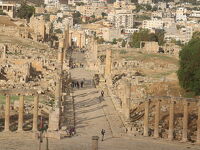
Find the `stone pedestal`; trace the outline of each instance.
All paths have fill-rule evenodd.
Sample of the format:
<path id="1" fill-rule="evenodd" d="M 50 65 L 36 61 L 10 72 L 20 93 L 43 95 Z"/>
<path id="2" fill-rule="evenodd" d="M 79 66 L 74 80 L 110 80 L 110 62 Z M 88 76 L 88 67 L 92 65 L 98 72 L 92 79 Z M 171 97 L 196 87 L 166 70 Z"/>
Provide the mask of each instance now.
<path id="1" fill-rule="evenodd" d="M 98 150 L 98 143 L 99 137 L 97 136 L 92 136 L 92 150 Z"/>
<path id="2" fill-rule="evenodd" d="M 24 117 L 23 119 L 24 111 L 24 96 L 22 95 L 20 95 L 19 104 L 19 111 L 18 124 L 18 131 L 23 131 L 23 127 Z"/>
<path id="3" fill-rule="evenodd" d="M 48 130 L 51 131 L 58 131 L 60 128 L 60 109 L 59 108 L 55 108 L 55 110 L 52 110 L 49 115 L 49 125 Z"/>
<path id="4" fill-rule="evenodd" d="M 9 128 L 10 124 L 10 95 L 6 95 L 6 101 L 5 114 L 5 126 L 4 131 L 6 132 L 11 130 Z"/>

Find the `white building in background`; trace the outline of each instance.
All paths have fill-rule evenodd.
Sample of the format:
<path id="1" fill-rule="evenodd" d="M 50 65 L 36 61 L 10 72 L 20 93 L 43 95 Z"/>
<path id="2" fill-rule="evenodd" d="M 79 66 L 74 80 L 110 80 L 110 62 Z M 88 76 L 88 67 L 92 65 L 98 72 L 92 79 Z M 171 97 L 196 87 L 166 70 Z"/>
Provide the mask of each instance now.
<path id="1" fill-rule="evenodd" d="M 133 22 L 134 14 L 130 13 L 119 13 L 121 14 L 117 14 L 115 17 L 115 27 L 118 28 L 120 27 L 125 28 L 132 28 L 133 26 Z"/>
<path id="2" fill-rule="evenodd" d="M 127 34 L 132 34 L 136 32 L 139 32 L 139 29 L 137 28 L 132 28 L 130 29 L 124 29 L 124 33 Z"/>
<path id="3" fill-rule="evenodd" d="M 189 16 L 194 17 L 195 17 L 199 18 L 200 16 L 200 11 L 197 11 L 193 10 L 191 15 Z"/>
<path id="4" fill-rule="evenodd" d="M 16 5 L 15 4 L 3 3 L 1 0 L 0 5 L 0 10 L 1 10 L 5 13 L 12 18 L 16 17 L 15 16 L 16 9 Z"/>
<path id="5" fill-rule="evenodd" d="M 60 4 L 59 1 L 60 0 L 44 0 L 44 4 L 49 5 L 55 5 L 56 6 Z"/>
<path id="6" fill-rule="evenodd" d="M 138 3 L 141 4 L 152 4 L 152 0 L 138 0 Z"/>
<path id="7" fill-rule="evenodd" d="M 176 28 L 175 24 L 170 27 L 165 29 L 165 33 L 166 31 L 164 38 L 166 41 L 177 40 L 175 41 L 180 41 L 182 43 L 186 43 L 190 41 L 192 37 L 193 33 L 193 28 L 189 26 L 182 28 L 179 30 Z"/>
<path id="8" fill-rule="evenodd" d="M 114 24 L 116 28 L 133 28 L 133 21 L 134 15 L 131 11 L 127 10 L 117 10 L 117 11 L 109 13 L 107 19 Z"/>
<path id="9" fill-rule="evenodd" d="M 154 29 L 163 29 L 164 25 L 163 21 L 161 19 L 153 18 L 150 20 L 144 20 L 142 24 L 142 28 L 149 29 L 149 30 Z"/>
<path id="10" fill-rule="evenodd" d="M 181 8 L 177 8 L 176 13 L 176 21 L 187 21 L 187 15 L 186 17 L 187 9 L 182 7 Z"/>

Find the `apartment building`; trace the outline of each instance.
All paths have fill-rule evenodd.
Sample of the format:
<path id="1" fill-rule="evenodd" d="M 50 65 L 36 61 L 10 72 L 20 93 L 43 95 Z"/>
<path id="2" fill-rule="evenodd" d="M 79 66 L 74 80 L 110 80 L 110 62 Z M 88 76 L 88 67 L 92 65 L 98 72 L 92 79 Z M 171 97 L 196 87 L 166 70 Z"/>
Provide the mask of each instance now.
<path id="1" fill-rule="evenodd" d="M 152 30 L 150 29 L 163 29 L 164 25 L 163 21 L 161 19 L 153 18 L 150 20 L 144 20 L 142 24 L 142 28 L 148 29 Z"/>
<path id="2" fill-rule="evenodd" d="M 108 14 L 108 18 L 107 19 L 112 22 L 115 26 L 117 28 L 132 28 L 133 26 L 133 22 L 134 14 L 129 10 L 117 10 Z"/>

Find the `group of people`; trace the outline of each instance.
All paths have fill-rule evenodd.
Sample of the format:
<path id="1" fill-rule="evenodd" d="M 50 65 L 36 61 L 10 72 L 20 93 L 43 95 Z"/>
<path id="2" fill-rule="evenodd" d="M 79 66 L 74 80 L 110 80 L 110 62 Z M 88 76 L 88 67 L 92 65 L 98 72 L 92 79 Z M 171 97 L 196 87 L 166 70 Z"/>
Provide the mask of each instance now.
<path id="1" fill-rule="evenodd" d="M 82 88 L 83 88 L 84 84 L 84 81 L 78 82 L 80 81 L 72 81 L 71 85 L 73 89 L 74 88 L 79 88 L 77 89 Z"/>
<path id="2" fill-rule="evenodd" d="M 82 64 L 82 63 L 78 64 L 75 63 L 71 65 L 71 69 L 78 68 L 84 68 L 84 64 Z"/>

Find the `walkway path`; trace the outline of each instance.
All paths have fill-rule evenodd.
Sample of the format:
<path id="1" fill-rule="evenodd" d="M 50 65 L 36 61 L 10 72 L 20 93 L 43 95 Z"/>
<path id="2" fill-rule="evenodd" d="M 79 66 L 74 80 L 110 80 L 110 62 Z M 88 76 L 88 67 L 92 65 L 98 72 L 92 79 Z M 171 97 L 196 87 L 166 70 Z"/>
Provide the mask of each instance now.
<path id="1" fill-rule="evenodd" d="M 193 145 L 185 143 L 169 142 L 158 139 L 153 139 L 149 138 L 128 136 L 124 134 L 124 130 L 123 125 L 115 110 L 113 105 L 109 97 L 105 96 L 104 100 L 102 101 L 99 100 L 100 92 L 95 88 L 90 86 L 90 87 L 79 89 L 75 89 L 73 94 L 74 98 L 75 106 L 75 121 L 77 134 L 70 138 L 66 138 L 62 140 L 49 139 L 49 150 L 91 150 L 91 137 L 96 135 L 100 136 L 100 132 L 102 128 L 106 130 L 105 142 L 99 141 L 99 150 L 189 150 L 200 150 L 200 147 L 197 145 Z M 38 150 L 38 140 L 33 140 L 31 137 L 31 133 L 22 134 L 18 133 L 6 134 L 8 133 L 0 133 L 0 150 Z M 76 69 L 71 70 L 72 79 L 80 80 L 84 79 L 91 80 L 93 79 L 92 73 L 83 69 L 83 68 Z M 45 147 L 45 139 L 42 145 L 42 150 L 46 150 Z"/>

